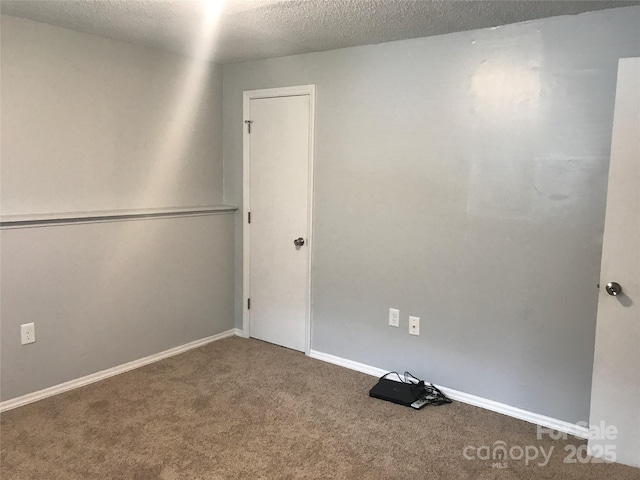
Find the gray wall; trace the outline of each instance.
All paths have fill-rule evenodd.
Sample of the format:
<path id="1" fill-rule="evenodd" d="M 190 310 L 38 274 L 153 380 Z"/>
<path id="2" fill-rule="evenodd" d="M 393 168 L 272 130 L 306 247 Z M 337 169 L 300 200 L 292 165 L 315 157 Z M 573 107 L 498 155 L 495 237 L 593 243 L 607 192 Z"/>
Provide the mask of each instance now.
<path id="1" fill-rule="evenodd" d="M 12 17 L 1 16 L 2 167 L 1 190 L 2 214 L 9 214 L 186 206 L 222 203 L 222 135 L 221 118 L 222 68 L 212 64 L 204 64 L 203 82 L 185 93 L 189 71 L 200 63 L 173 54 Z M 196 101 L 189 102 L 192 91 Z"/>
<path id="2" fill-rule="evenodd" d="M 23 20 L 2 16 L 1 31 L 1 155 L 2 214 L 29 214 L 138 208 L 175 207 L 218 204 L 222 202 L 222 70 L 216 65 L 195 63 L 176 55 Z M 233 325 L 233 263 L 234 215 L 216 215 L 2 230 L 0 234 L 1 400 L 6 400 L 231 329 Z M 186 73 L 197 67 L 207 74 L 193 111 L 184 108 L 190 101 L 184 93 Z M 36 322 L 36 344 L 20 346 L 20 323 Z"/>
<path id="3" fill-rule="evenodd" d="M 640 56 L 639 6 L 568 17 L 561 17 L 491 29 L 225 66 L 223 80 L 225 202 L 242 203 L 242 90 L 314 83 L 317 87 L 312 330 L 312 349 L 390 370 L 407 370 L 429 381 L 570 422 L 588 420 L 600 258 L 617 64 L 619 57 Z M 241 220 L 236 218 L 236 326 L 241 326 Z M 408 315 L 421 316 L 421 337 L 408 336 Z M 387 327 L 388 307 L 401 309 L 401 329 Z"/>
<path id="4" fill-rule="evenodd" d="M 209 216 L 86 224 L 5 230 L 0 232 L 2 270 L 1 275 L 1 385 L 2 401 L 131 361 L 233 328 L 233 215 Z M 36 322 L 36 343 L 20 346 L 20 323 Z"/>

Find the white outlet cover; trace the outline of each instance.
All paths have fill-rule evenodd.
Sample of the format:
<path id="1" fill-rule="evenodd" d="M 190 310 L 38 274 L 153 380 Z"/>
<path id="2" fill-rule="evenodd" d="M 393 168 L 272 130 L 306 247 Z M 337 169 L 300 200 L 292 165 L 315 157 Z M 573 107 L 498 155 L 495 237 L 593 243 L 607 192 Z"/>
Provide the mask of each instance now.
<path id="1" fill-rule="evenodd" d="M 33 322 L 31 323 L 21 325 L 21 344 L 24 345 L 33 343 L 36 341 L 35 334 L 35 325 Z"/>
<path id="2" fill-rule="evenodd" d="M 390 308 L 389 311 L 389 326 L 398 327 L 399 327 L 399 323 L 400 313 L 398 309 Z"/>
<path id="3" fill-rule="evenodd" d="M 409 334 L 419 336 L 420 334 L 420 317 L 409 316 Z"/>

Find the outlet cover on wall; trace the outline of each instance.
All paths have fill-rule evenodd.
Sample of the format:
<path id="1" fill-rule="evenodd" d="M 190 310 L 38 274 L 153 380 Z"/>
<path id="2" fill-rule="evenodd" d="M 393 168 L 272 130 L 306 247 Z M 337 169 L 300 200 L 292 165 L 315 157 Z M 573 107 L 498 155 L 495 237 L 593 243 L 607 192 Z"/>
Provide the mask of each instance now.
<path id="1" fill-rule="evenodd" d="M 389 311 L 389 326 L 398 327 L 399 327 L 399 319 L 400 313 L 398 309 L 390 308 Z"/>
<path id="2" fill-rule="evenodd" d="M 409 334 L 419 336 L 420 318 L 420 317 L 409 316 Z"/>
<path id="3" fill-rule="evenodd" d="M 36 342 L 35 335 L 35 323 L 29 323 L 27 324 L 21 324 L 21 344 L 24 345 Z"/>

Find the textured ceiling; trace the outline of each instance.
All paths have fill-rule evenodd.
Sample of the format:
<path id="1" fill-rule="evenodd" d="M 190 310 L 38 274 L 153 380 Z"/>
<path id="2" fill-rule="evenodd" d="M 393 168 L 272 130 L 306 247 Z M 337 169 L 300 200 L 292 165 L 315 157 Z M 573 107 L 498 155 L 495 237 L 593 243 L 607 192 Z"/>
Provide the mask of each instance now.
<path id="1" fill-rule="evenodd" d="M 97 35 L 160 48 L 189 56 L 204 56 L 218 63 L 229 63 L 399 40 L 502 25 L 546 17 L 631 5 L 639 5 L 640 1 L 584 1 L 552 0 L 487 1 L 371 0 L 1 0 L 1 13 L 33 20 Z M 205 49 L 198 48 L 198 39 L 203 37 L 203 26 L 206 18 L 211 18 L 209 35 L 204 34 L 213 47 Z"/>

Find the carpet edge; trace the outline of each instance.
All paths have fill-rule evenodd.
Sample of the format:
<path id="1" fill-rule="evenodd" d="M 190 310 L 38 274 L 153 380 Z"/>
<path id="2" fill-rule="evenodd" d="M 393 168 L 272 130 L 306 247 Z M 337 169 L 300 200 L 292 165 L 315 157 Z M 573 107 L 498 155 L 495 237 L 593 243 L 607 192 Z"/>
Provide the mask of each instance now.
<path id="1" fill-rule="evenodd" d="M 475 406 L 544 427 L 549 428 L 584 439 L 588 438 L 589 431 L 588 427 L 568 422 L 543 415 L 474 395 L 452 389 L 444 386 L 436 385 L 443 393 L 453 400 Z M 310 350 L 309 357 L 330 363 L 373 376 L 380 377 L 389 371 L 387 370 L 354 361 L 315 350 Z"/>
<path id="2" fill-rule="evenodd" d="M 0 402 L 0 413 L 20 407 L 46 398 L 97 382 L 156 362 L 185 352 L 205 345 L 209 343 L 229 337 L 239 335 L 238 330 L 234 328 L 220 333 L 197 340 L 175 347 L 132 361 L 94 373 L 40 390 L 7 400 Z"/>

